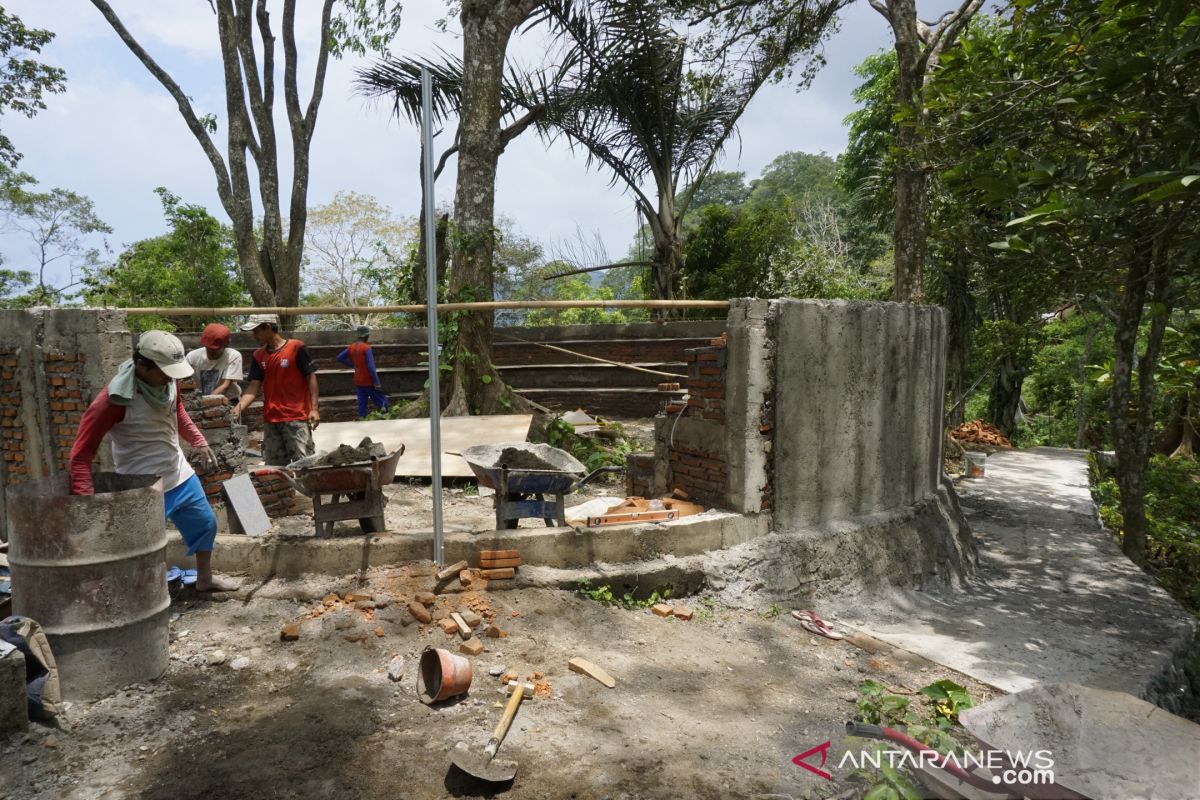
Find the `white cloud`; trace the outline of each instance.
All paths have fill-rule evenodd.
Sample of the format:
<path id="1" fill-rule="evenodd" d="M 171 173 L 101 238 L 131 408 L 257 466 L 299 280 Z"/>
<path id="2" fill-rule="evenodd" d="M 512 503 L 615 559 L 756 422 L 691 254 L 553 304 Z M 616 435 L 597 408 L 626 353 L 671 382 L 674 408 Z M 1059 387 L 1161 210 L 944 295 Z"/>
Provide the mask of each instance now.
<path id="1" fill-rule="evenodd" d="M 59 33 L 45 58 L 68 69 L 68 92 L 49 99 L 49 109 L 32 120 L 10 115 L 3 118 L 3 126 L 26 157 L 23 166 L 47 186 L 60 185 L 93 197 L 100 215 L 117 229 L 111 239 L 117 245 L 162 232 L 163 222 L 153 188 L 163 184 L 190 202 L 202 203 L 223 219 L 211 167 L 167 94 L 125 48 L 86 0 L 51 3 L 40 0 L 16 0 L 5 5 L 29 24 L 47 27 Z M 309 205 L 326 204 L 339 189 L 372 193 L 404 216 L 419 210 L 417 128 L 391 119 L 384 103 L 374 107 L 352 93 L 353 68 L 360 60 L 331 61 L 312 154 Z M 788 150 L 840 152 L 846 144 L 841 120 L 853 107 L 851 66 L 890 42 L 884 21 L 864 4 L 853 4 L 844 15 L 843 30 L 826 47 L 829 65 L 806 93 L 785 85 L 769 87 L 752 103 L 741 125 L 740 154 L 735 142 L 720 168 L 745 170 L 752 179 L 775 157 Z M 548 149 L 529 131 L 500 158 L 496 210 L 513 218 L 524 232 L 544 242 L 573 237 L 577 227 L 599 230 L 613 258 L 623 256 L 637 226 L 630 198 L 607 184 L 607 173 L 585 170 L 583 158 L 561 145 Z M 212 13 L 203 0 L 123 0 L 113 5 L 193 98 L 199 113 L 224 113 L 223 92 Z M 404 26 L 393 50 L 405 53 L 431 53 L 437 43 L 453 52 L 461 46 L 456 36 L 435 31 L 432 23 L 445 12 L 438 0 L 412 1 L 406 5 Z M 455 176 L 453 159 L 437 185 L 439 203 L 452 202 Z M 280 92 L 277 130 L 282 151 L 289 152 L 290 143 Z M 317 0 L 302 0 L 300 19 L 310 27 Z M 302 95 L 307 103 L 312 68 L 302 58 Z M 307 27 L 300 30 L 301 47 L 313 40 Z M 523 52 L 538 45 L 532 40 L 516 46 Z M 283 180 L 289 179 L 290 157 L 285 157 Z M 223 121 L 216 141 L 223 151 Z M 0 250 L 9 253 L 9 242 L 0 241 Z"/>

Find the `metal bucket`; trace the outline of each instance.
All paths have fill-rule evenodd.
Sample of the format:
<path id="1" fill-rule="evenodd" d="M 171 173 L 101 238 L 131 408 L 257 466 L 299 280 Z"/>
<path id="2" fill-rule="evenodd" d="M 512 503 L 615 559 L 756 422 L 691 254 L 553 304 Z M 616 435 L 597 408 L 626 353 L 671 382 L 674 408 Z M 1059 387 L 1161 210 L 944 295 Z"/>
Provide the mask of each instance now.
<path id="1" fill-rule="evenodd" d="M 970 478 L 983 478 L 986 474 L 986 464 L 987 454 L 978 452 L 968 452 L 965 454 L 966 462 L 966 476 Z"/>
<path id="2" fill-rule="evenodd" d="M 467 692 L 473 679 L 471 660 L 443 649 L 433 648 L 426 648 L 421 655 L 418 673 L 418 693 L 420 701 L 428 705 L 448 699 Z"/>
<path id="3" fill-rule="evenodd" d="M 169 663 L 168 615 L 170 602 L 165 575 L 166 534 L 161 483 L 157 477 L 97 473 L 94 478 L 97 495 L 71 496 L 65 477 L 42 480 L 7 488 L 7 501 L 13 593 L 13 613 L 39 621 L 47 635 L 59 669 L 63 696 L 72 700 L 92 700 L 133 683 L 158 678 Z"/>

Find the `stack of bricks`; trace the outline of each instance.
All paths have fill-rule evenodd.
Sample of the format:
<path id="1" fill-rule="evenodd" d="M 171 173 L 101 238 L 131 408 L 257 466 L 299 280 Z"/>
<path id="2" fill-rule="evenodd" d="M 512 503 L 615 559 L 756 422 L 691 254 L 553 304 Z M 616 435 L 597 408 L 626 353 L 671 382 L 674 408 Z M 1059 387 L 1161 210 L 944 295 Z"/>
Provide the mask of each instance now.
<path id="1" fill-rule="evenodd" d="M 296 506 L 295 491 L 284 478 L 274 474 L 260 475 L 251 473 L 252 481 L 268 516 L 274 518 L 295 514 L 297 510 Z"/>
<path id="2" fill-rule="evenodd" d="M 5 348 L 0 350 L 0 443 L 8 484 L 13 485 L 26 481 L 29 477 L 29 465 L 24 461 L 25 436 L 19 416 L 19 411 L 22 401 L 20 384 L 16 373 L 18 366 L 17 351 Z"/>
<path id="3" fill-rule="evenodd" d="M 190 416 L 207 440 L 217 459 L 215 465 L 206 467 L 197 454 L 193 454 L 190 460 L 201 482 L 210 505 L 217 506 L 223 504 L 222 485 L 244 466 L 245 454 L 243 439 L 244 429 L 234 423 L 232 407 L 224 395 L 201 396 L 193 392 L 185 397 L 185 406 Z"/>
<path id="4" fill-rule="evenodd" d="M 84 375 L 85 357 L 81 354 L 57 353 L 48 352 L 44 355 L 51 440 L 56 456 L 56 463 L 60 469 L 66 469 L 82 416 L 87 406 L 82 389 L 86 382 Z"/>
<path id="5" fill-rule="evenodd" d="M 711 504 L 719 504 L 724 500 L 728 482 L 728 466 L 722 438 L 712 441 L 712 447 L 687 446 L 676 440 L 670 446 L 670 470 L 672 489 L 682 489 L 689 497 Z M 686 408 L 681 411 L 685 419 L 705 420 L 711 423 L 724 424 L 724 410 L 726 350 L 727 339 L 723 337 L 711 340 L 710 346 L 684 351 L 688 369 L 687 389 L 689 396 Z"/>

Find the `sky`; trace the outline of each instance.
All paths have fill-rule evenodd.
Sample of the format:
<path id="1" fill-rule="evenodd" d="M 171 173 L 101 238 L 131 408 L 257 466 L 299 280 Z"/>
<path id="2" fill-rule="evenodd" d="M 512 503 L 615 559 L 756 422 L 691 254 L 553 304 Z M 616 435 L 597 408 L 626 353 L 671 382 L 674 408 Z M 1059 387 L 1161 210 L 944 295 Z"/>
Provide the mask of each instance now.
<path id="1" fill-rule="evenodd" d="M 130 242 L 164 233 L 165 225 L 155 187 L 162 186 L 227 222 L 217 196 L 213 171 L 166 91 L 133 56 L 88 0 L 5 0 L 5 9 L 29 25 L 52 30 L 57 36 L 42 52 L 42 60 L 67 70 L 66 92 L 48 97 L 47 108 L 31 120 L 9 112 L 2 126 L 24 157 L 20 168 L 38 178 L 42 188 L 62 187 L 88 196 L 113 232 L 92 242 L 116 255 Z M 855 108 L 850 93 L 859 81 L 851 71 L 865 56 L 891 46 L 890 30 L 878 13 L 861 0 L 843 11 L 839 31 L 824 44 L 826 66 L 806 91 L 786 82 L 764 88 L 750 106 L 717 169 L 743 171 L 752 180 L 779 154 L 790 151 L 841 153 L 847 144 L 843 118 Z M 416 215 L 420 205 L 418 128 L 390 117 L 389 109 L 354 94 L 354 70 L 364 59 L 331 60 L 312 148 L 308 206 L 327 204 L 339 190 L 373 194 L 400 216 Z M 548 148 L 532 131 L 511 143 L 499 161 L 496 211 L 512 219 L 521 232 L 553 248 L 554 242 L 598 234 L 613 259 L 624 256 L 638 226 L 631 199 L 561 143 Z M 110 0 L 112 6 L 141 44 L 181 85 L 199 114 L 224 114 L 223 84 L 214 16 L 206 0 Z M 408 0 L 393 53 L 409 55 L 432 54 L 436 45 L 455 53 L 462 48 L 458 37 L 434 26 L 445 11 L 444 0 Z M 298 0 L 302 103 L 311 90 L 312 58 L 320 0 Z M 10 234 L 0 238 L 5 267 L 19 269 L 28 262 L 28 245 Z M 454 195 L 453 159 L 437 183 L 437 203 L 449 205 Z M 535 57 L 540 43 L 532 34 L 512 47 L 519 58 Z M 276 122 L 282 149 L 287 143 L 287 124 Z M 215 139 L 223 150 L 224 125 Z M 273 2 L 275 25 L 282 14 Z M 282 90 L 276 103 L 282 120 Z M 283 65 L 281 43 L 276 58 Z"/>

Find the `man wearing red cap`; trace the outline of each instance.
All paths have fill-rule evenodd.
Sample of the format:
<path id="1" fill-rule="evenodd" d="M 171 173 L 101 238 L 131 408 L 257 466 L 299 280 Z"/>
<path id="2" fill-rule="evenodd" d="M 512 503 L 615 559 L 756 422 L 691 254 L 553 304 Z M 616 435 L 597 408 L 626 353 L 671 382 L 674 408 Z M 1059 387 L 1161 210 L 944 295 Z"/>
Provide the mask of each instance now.
<path id="1" fill-rule="evenodd" d="M 235 402 L 241 394 L 240 381 L 244 378 L 241 353 L 229 346 L 231 332 L 224 324 L 212 323 L 205 327 L 200 337 L 201 347 L 188 353 L 187 360 L 195 371 L 196 390 L 202 395 L 224 395 Z"/>

